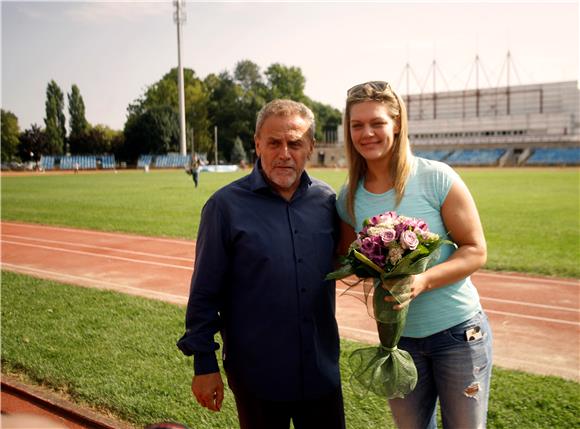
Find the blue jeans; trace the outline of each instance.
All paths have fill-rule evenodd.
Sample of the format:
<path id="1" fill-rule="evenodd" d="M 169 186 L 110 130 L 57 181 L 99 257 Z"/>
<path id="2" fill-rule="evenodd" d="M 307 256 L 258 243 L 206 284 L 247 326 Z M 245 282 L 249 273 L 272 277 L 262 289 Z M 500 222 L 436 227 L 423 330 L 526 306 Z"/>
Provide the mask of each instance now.
<path id="1" fill-rule="evenodd" d="M 436 415 L 437 398 L 440 403 L 443 427 L 453 429 L 481 429 L 486 427 L 486 422 L 492 366 L 492 334 L 486 315 L 481 311 L 471 319 L 451 328 L 424 338 L 401 337 L 398 347 L 409 352 L 412 356 L 418 372 L 418 380 L 416 388 L 403 399 L 392 399 L 389 403 L 396 425 L 403 429 L 433 429 L 437 428 Z M 470 335 L 470 342 L 466 337 L 466 331 L 479 327 L 481 334 Z"/>

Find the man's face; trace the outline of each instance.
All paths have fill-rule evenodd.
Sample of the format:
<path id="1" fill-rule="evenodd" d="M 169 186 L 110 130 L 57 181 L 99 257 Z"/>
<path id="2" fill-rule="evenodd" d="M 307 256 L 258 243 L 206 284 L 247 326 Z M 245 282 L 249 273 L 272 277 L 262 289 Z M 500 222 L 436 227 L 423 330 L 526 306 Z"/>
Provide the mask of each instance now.
<path id="1" fill-rule="evenodd" d="M 299 115 L 283 116 L 272 115 L 264 121 L 261 128 L 255 138 L 256 151 L 261 160 L 262 169 L 273 187 L 285 198 L 289 200 L 299 185 L 301 175 L 304 170 L 307 161 L 313 149 L 313 143 L 308 132 L 310 123 Z"/>

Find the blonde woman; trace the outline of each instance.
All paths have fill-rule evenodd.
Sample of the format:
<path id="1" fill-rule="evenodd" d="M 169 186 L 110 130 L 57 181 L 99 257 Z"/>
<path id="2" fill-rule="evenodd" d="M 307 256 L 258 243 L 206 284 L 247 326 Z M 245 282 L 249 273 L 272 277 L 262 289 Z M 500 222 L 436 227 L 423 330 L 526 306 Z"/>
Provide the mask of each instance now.
<path id="1" fill-rule="evenodd" d="M 411 354 L 418 371 L 418 382 L 415 390 L 404 398 L 388 401 L 396 423 L 399 428 L 436 428 L 436 402 L 440 403 L 443 425 L 447 428 L 485 428 L 492 366 L 492 337 L 487 318 L 482 309 L 477 291 L 469 276 L 486 262 L 486 242 L 477 209 L 469 190 L 459 176 L 446 164 L 413 156 L 409 146 L 407 113 L 403 100 L 386 82 L 374 81 L 357 85 L 348 90 L 344 122 L 346 150 L 349 168 L 348 182 L 338 196 L 337 207 L 341 220 L 341 248 L 344 252 L 360 230 L 364 219 L 392 209 L 401 215 L 423 219 L 432 231 L 455 242 L 458 247 L 444 246 L 437 264 L 421 274 L 412 276 L 410 300 L 393 307 L 397 310 L 409 305 L 407 324 L 398 346 Z"/>

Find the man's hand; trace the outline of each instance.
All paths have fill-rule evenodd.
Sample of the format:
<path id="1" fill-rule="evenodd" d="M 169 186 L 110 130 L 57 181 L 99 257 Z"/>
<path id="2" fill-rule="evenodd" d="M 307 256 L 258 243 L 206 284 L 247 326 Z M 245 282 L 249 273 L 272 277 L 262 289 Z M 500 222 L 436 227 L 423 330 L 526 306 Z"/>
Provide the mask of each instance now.
<path id="1" fill-rule="evenodd" d="M 195 375 L 192 380 L 192 392 L 198 403 L 202 406 L 214 411 L 220 411 L 224 396 L 224 385 L 219 371 L 214 373 L 199 375 Z"/>

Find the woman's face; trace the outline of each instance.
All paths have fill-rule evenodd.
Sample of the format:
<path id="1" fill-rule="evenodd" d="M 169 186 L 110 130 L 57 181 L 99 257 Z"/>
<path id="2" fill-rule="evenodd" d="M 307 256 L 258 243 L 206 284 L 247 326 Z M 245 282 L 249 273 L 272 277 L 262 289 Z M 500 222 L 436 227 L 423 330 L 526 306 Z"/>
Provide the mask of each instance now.
<path id="1" fill-rule="evenodd" d="M 350 123 L 349 123 L 351 138 L 355 148 L 360 155 L 367 161 L 385 160 L 390 158 L 395 136 L 399 131 L 399 126 L 393 118 L 388 114 L 386 105 L 380 102 L 374 101 L 365 101 L 351 105 L 350 112 Z"/>

